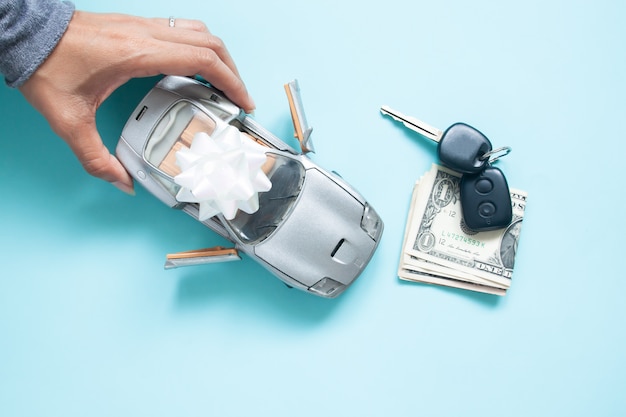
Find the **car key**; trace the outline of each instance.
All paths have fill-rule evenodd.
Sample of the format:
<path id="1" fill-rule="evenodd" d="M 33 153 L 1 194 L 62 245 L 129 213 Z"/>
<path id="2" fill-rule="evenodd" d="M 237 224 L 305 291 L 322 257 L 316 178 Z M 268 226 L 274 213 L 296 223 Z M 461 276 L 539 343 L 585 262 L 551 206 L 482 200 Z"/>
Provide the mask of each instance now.
<path id="1" fill-rule="evenodd" d="M 446 131 L 442 131 L 427 124 L 418 119 L 404 115 L 386 106 L 382 106 L 381 112 L 404 124 L 408 128 L 433 141 L 438 143 L 438 155 L 442 163 L 452 169 L 463 174 L 461 178 L 460 193 L 461 206 L 465 224 L 474 231 L 486 231 L 506 227 L 512 221 L 512 209 L 509 188 L 505 177 L 501 170 L 490 165 L 511 151 L 510 147 L 504 147 L 493 150 L 490 141 L 478 130 L 464 123 L 456 123 L 450 126 Z"/>
<path id="2" fill-rule="evenodd" d="M 463 174 L 460 183 L 460 196 L 464 222 L 471 229 L 475 231 L 486 231 L 507 227 L 512 222 L 512 206 L 509 188 L 505 177 L 501 170 L 489 165 L 478 174 Z"/>
<path id="3" fill-rule="evenodd" d="M 433 127 L 415 118 L 405 115 L 386 106 L 382 106 L 381 112 L 404 124 L 408 128 L 437 143 L 439 158 L 442 164 L 460 173 L 478 173 L 486 167 L 489 158 L 484 156 L 489 154 L 492 150 L 491 142 L 478 130 L 464 123 L 455 123 L 444 131 Z"/>

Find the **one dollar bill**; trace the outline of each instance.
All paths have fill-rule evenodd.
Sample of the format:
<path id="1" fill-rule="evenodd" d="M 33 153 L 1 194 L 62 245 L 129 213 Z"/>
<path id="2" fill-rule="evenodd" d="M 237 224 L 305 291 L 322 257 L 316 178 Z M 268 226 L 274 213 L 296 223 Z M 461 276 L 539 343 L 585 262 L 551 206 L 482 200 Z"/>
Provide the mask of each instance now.
<path id="1" fill-rule="evenodd" d="M 431 169 L 415 185 L 406 226 L 403 250 L 397 275 L 402 279 L 455 287 L 501 295 L 510 287 L 526 204 L 527 192 L 510 188 L 513 211 L 513 219 L 507 227 L 487 232 L 474 232 L 464 224 L 460 203 L 460 174 L 434 164 Z"/>

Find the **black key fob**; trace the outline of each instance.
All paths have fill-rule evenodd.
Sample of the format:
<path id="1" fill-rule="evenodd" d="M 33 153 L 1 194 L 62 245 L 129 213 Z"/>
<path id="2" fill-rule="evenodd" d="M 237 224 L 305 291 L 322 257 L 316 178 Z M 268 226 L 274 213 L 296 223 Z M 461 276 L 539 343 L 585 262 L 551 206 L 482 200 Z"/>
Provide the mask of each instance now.
<path id="1" fill-rule="evenodd" d="M 488 158 L 483 158 L 484 155 L 492 150 L 491 142 L 481 132 L 469 125 L 462 123 L 455 123 L 448 128 L 443 134 L 438 145 L 438 153 L 440 161 L 446 166 L 457 172 L 467 174 L 474 174 L 482 171 L 488 165 Z"/>
<path id="2" fill-rule="evenodd" d="M 475 231 L 486 231 L 507 227 L 512 222 L 512 209 L 510 193 L 507 181 L 501 170 L 495 167 L 488 165 L 485 169 L 476 174 L 464 174 L 461 179 L 460 186 L 460 198 L 464 221 L 469 228 Z"/>

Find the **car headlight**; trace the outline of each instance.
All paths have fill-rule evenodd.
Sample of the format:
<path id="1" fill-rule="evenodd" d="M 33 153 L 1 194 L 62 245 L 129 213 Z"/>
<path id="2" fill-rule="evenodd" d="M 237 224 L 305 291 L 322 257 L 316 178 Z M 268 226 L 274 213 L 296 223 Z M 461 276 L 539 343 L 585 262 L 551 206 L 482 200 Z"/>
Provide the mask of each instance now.
<path id="1" fill-rule="evenodd" d="M 383 228 L 383 223 L 381 219 L 376 212 L 370 205 L 366 203 L 365 206 L 361 223 L 361 227 L 373 240 L 378 241 L 381 235 Z"/>
<path id="2" fill-rule="evenodd" d="M 325 277 L 308 289 L 324 297 L 333 297 L 341 293 L 344 289 L 345 285 L 330 278 Z"/>

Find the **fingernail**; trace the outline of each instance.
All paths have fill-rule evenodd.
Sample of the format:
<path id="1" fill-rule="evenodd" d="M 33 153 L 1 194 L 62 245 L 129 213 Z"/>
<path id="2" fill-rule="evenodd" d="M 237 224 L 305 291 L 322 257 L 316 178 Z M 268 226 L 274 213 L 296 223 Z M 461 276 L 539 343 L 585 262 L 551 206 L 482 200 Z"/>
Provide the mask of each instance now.
<path id="1" fill-rule="evenodd" d="M 113 185 L 120 190 L 129 195 L 134 196 L 135 196 L 135 191 L 132 185 L 133 184 L 129 185 L 125 183 L 120 181 L 115 181 L 117 182 L 112 182 Z"/>
<path id="2" fill-rule="evenodd" d="M 246 110 L 248 110 L 247 113 L 250 114 L 254 114 L 255 108 L 256 110 L 256 105 L 254 101 L 250 96 L 249 98 L 250 104 L 251 104 L 249 108 Z"/>

